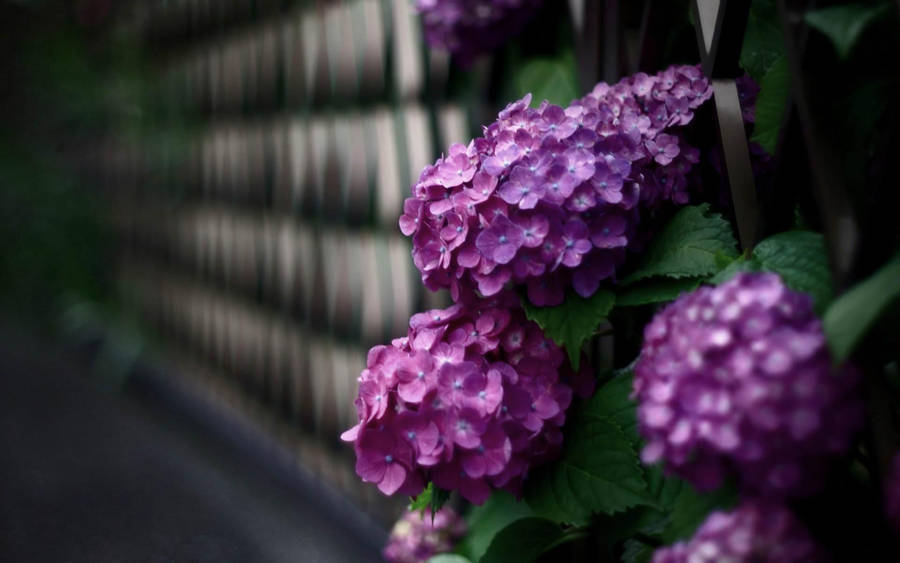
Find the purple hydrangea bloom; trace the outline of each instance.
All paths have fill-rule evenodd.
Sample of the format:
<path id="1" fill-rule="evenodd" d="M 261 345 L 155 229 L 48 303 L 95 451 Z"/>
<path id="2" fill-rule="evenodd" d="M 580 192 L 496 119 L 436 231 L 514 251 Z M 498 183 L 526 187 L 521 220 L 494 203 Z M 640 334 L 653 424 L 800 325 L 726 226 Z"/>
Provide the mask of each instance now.
<path id="1" fill-rule="evenodd" d="M 653 563 L 709 563 L 726 561 L 736 563 L 813 563 L 828 560 L 825 554 L 816 544 L 808 532 L 786 507 L 770 501 L 748 500 L 730 512 L 717 511 L 710 514 L 691 539 L 657 550 L 654 554 Z"/>
<path id="2" fill-rule="evenodd" d="M 382 552 L 385 561 L 392 563 L 421 563 L 440 553 L 450 552 L 456 543 L 466 532 L 466 523 L 451 507 L 444 507 L 432 515 L 429 511 L 409 511 L 394 525 L 387 543 Z"/>
<path id="3" fill-rule="evenodd" d="M 595 292 L 602 280 L 614 278 L 628 251 L 639 247 L 649 228 L 640 229 L 641 219 L 664 203 L 685 204 L 689 201 L 687 176 L 699 159 L 699 150 L 687 143 L 682 129 L 693 119 L 694 111 L 712 95 L 709 83 L 695 66 L 675 66 L 653 77 L 641 73 L 612 85 L 598 84 L 591 93 L 565 108 L 546 103 L 530 109 L 530 95 L 506 107 L 480 137 L 465 145 L 455 144 L 432 166 L 426 167 L 405 204 L 400 223 L 401 231 L 413 239 L 413 259 L 429 289 L 449 288 L 456 301 L 477 291 L 486 296 L 496 295 L 509 282 L 526 286 L 530 300 L 537 305 L 557 305 L 569 286 L 585 298 Z"/>
<path id="4" fill-rule="evenodd" d="M 460 63 L 469 65 L 478 55 L 490 52 L 504 43 L 519 31 L 534 16 L 542 0 L 416 0 L 415 5 L 422 18 L 426 43 L 433 48 L 446 50 L 453 54 Z"/>
<path id="5" fill-rule="evenodd" d="M 769 495 L 802 495 L 813 491 L 821 485 L 827 458 L 845 452 L 862 420 L 862 406 L 857 387 L 858 374 L 852 369 L 833 370 L 821 324 L 807 295 L 788 289 L 777 275 L 768 273 L 742 273 L 718 287 L 704 287 L 681 297 L 664 309 L 645 327 L 642 351 L 635 369 L 634 387 L 640 431 L 648 441 L 641 455 L 647 464 L 662 460 L 668 469 L 705 490 L 717 487 L 728 473 L 736 472 L 745 487 Z"/>
<path id="6" fill-rule="evenodd" d="M 508 264 L 515 256 L 517 251 L 524 244 L 524 234 L 523 229 L 511 221 L 505 215 L 498 215 L 493 221 L 489 227 L 481 231 L 476 239 L 476 247 L 484 257 L 497 264 Z"/>
<path id="7" fill-rule="evenodd" d="M 557 455 L 561 444 L 561 428 L 575 388 L 584 397 L 593 392 L 593 379 L 586 366 L 579 374 L 572 373 L 563 351 L 544 335 L 537 325 L 526 319 L 515 292 L 504 292 L 492 298 L 413 315 L 407 337 L 395 340 L 391 346 L 375 346 L 368 355 L 367 367 L 360 376 L 359 395 L 356 401 L 359 423 L 341 436 L 354 444 L 357 457 L 357 472 L 364 481 L 375 483 L 384 494 L 418 494 L 429 480 L 445 490 L 456 490 L 473 503 L 483 503 L 493 488 L 502 488 L 518 494 L 522 481 L 530 468 Z"/>

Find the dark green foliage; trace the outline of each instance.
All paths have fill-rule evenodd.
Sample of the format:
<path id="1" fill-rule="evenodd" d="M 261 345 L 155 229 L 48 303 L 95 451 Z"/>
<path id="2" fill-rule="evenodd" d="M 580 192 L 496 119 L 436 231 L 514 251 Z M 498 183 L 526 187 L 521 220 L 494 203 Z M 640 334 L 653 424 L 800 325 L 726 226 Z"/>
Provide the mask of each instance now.
<path id="1" fill-rule="evenodd" d="M 503 491 L 496 491 L 491 496 L 482 506 L 473 507 L 466 518 L 469 531 L 456 550 L 473 561 L 478 561 L 484 554 L 496 534 L 514 521 L 534 515 L 526 503 L 518 501 L 509 494 Z"/>
<path id="2" fill-rule="evenodd" d="M 655 303 L 665 302 L 673 300 L 683 293 L 690 292 L 700 284 L 700 278 L 683 278 L 679 279 L 663 278 L 653 278 L 648 280 L 632 284 L 619 291 L 616 295 L 616 305 L 621 307 L 636 306 Z"/>
<path id="3" fill-rule="evenodd" d="M 524 298 L 523 302 L 527 318 L 537 323 L 556 344 L 565 348 L 574 369 L 579 369 L 581 350 L 584 342 L 590 338 L 601 321 L 609 314 L 615 303 L 615 294 L 606 290 L 598 290 L 594 295 L 586 299 L 570 291 L 561 305 L 553 307 L 537 307 L 532 305 Z"/>
<path id="4" fill-rule="evenodd" d="M 756 118 L 751 141 L 758 143 L 770 154 L 774 154 L 782 124 L 785 109 L 789 100 L 790 80 L 787 59 L 783 56 L 779 56 L 769 67 L 761 78 L 760 85 L 761 89 L 756 102 Z"/>
<path id="5" fill-rule="evenodd" d="M 479 561 L 483 563 L 504 563 L 510 561 L 514 561 L 522 563 L 530 563 L 543 553 L 569 538 L 559 524 L 543 518 L 530 517 L 517 520 L 496 534 L 484 555 Z"/>
<path id="6" fill-rule="evenodd" d="M 896 255 L 891 261 L 874 274 L 844 294 L 829 307 L 824 316 L 824 327 L 836 363 L 842 361 L 850 355 L 879 317 L 887 311 L 900 295 L 900 255 Z"/>
<path id="7" fill-rule="evenodd" d="M 557 105 L 564 107 L 568 106 L 572 100 L 580 97 L 577 81 L 574 57 L 568 52 L 556 58 L 544 58 L 525 61 L 517 67 L 514 76 L 514 85 L 516 92 L 512 99 L 518 99 L 528 93 L 532 93 L 532 105 L 536 106 L 545 100 Z"/>
<path id="8" fill-rule="evenodd" d="M 824 241 L 821 234 L 808 231 L 797 230 L 777 234 L 759 243 L 753 250 L 752 257 L 761 270 L 777 272 L 789 288 L 806 293 L 813 297 L 817 310 L 821 312 L 827 307 L 833 297 L 833 288 Z"/>
<path id="9" fill-rule="evenodd" d="M 580 406 L 572 415 L 566 430 L 566 441 L 561 459 L 554 463 L 535 472 L 526 484 L 525 498 L 536 513 L 560 522 L 583 525 L 596 513 L 613 514 L 641 504 L 653 504 L 637 454 L 634 407 L 628 397 L 630 393 L 630 374 L 624 373 L 614 377 L 601 387 L 592 399 Z"/>
<path id="10" fill-rule="evenodd" d="M 731 226 L 721 215 L 711 212 L 708 203 L 681 208 L 654 238 L 635 270 L 622 281 L 626 285 L 651 277 L 688 278 L 706 276 L 716 273 L 720 269 L 723 262 L 727 264 L 738 255 L 736 242 Z"/>
<path id="11" fill-rule="evenodd" d="M 874 4 L 862 2 L 831 6 L 810 11 L 805 14 L 805 20 L 809 25 L 825 35 L 831 40 L 840 58 L 844 59 L 848 57 L 859 40 L 864 30 L 875 21 L 887 15 L 893 7 L 889 1 Z"/>
<path id="12" fill-rule="evenodd" d="M 425 489 L 409 504 L 409 510 L 422 511 L 429 510 L 432 516 L 443 507 L 450 497 L 450 492 L 435 486 L 432 482 L 429 482 Z"/>

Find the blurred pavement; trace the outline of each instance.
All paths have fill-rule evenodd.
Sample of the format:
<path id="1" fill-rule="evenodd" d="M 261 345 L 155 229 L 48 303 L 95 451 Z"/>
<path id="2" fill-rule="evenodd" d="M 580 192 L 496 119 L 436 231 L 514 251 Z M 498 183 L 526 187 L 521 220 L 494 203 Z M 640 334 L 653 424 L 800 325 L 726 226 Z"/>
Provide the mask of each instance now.
<path id="1" fill-rule="evenodd" d="M 359 533 L 340 502 L 328 510 L 329 497 L 309 482 L 299 487 L 258 461 L 249 460 L 235 448 L 154 401 L 101 390 L 86 377 L 89 367 L 83 356 L 58 350 L 8 330 L 0 330 L 0 560 L 7 563 L 74 562 L 207 562 L 359 562 L 379 560 L 377 535 Z"/>

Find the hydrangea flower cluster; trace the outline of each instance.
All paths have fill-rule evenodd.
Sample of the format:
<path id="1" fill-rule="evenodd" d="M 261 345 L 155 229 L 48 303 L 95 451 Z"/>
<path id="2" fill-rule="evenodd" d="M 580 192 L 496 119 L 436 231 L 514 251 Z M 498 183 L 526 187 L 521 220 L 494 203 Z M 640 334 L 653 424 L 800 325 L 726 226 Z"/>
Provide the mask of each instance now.
<path id="1" fill-rule="evenodd" d="M 862 404 L 856 388 L 858 374 L 849 368 L 834 374 L 822 327 L 807 295 L 788 289 L 777 275 L 768 273 L 742 273 L 718 287 L 704 287 L 681 297 L 661 311 L 645 328 L 641 355 L 635 369 L 634 394 L 637 398 L 640 431 L 648 441 L 641 455 L 646 464 L 665 459 L 666 467 L 705 490 L 719 486 L 725 475 L 735 471 L 746 488 L 768 495 L 806 494 L 819 487 L 827 457 L 844 452 L 862 421 Z"/>
<path id="2" fill-rule="evenodd" d="M 518 32 L 536 13 L 542 0 L 416 0 L 415 5 L 422 18 L 426 42 L 432 47 L 446 50 L 453 54 L 461 63 L 468 64 L 478 55 L 489 52 L 501 45 Z"/>
<path id="3" fill-rule="evenodd" d="M 451 551 L 454 545 L 466 532 L 466 523 L 451 507 L 444 507 L 432 515 L 430 511 L 409 511 L 394 525 L 387 544 L 382 553 L 385 560 L 391 563 L 419 563 L 427 560 L 435 555 Z"/>
<path id="4" fill-rule="evenodd" d="M 457 490 L 468 500 L 479 505 L 489 496 L 491 487 L 504 488 L 516 494 L 529 467 L 557 455 L 562 439 L 561 431 L 574 386 L 582 389 L 575 376 L 571 383 L 560 378 L 569 370 L 563 351 L 546 337 L 535 323 L 527 321 L 514 293 L 508 292 L 480 303 L 478 308 L 461 304 L 412 316 L 408 336 L 394 340 L 390 346 L 375 346 L 368 354 L 367 367 L 359 377 L 358 424 L 342 435 L 343 440 L 354 442 L 357 458 L 356 471 L 364 481 L 376 483 L 382 493 L 417 495 L 427 479 L 445 490 Z M 592 377 L 585 371 L 586 393 L 591 393 Z"/>
<path id="5" fill-rule="evenodd" d="M 717 511 L 710 514 L 691 539 L 686 542 L 680 542 L 654 552 L 653 563 L 710 563 L 727 561 L 737 563 L 812 563 L 825 560 L 825 555 L 812 539 L 808 532 L 783 505 L 757 499 L 744 502 L 731 512 Z"/>
<path id="6" fill-rule="evenodd" d="M 527 284 L 528 297 L 537 306 L 561 304 L 569 284 L 584 298 L 593 294 L 603 279 L 613 278 L 628 248 L 640 243 L 639 219 L 662 202 L 688 203 L 688 173 L 699 158 L 699 150 L 686 143 L 682 129 L 694 117 L 694 110 L 711 96 L 710 84 L 696 66 L 674 66 L 654 76 L 639 73 L 612 86 L 600 82 L 591 93 L 564 108 L 544 102 L 537 108 L 530 108 L 530 95 L 507 106 L 481 136 L 467 145 L 453 144 L 446 155 L 423 171 L 400 217 L 400 230 L 413 239 L 413 259 L 429 289 L 449 288 L 454 298 L 476 289 L 484 296 L 496 295 L 508 281 Z"/>

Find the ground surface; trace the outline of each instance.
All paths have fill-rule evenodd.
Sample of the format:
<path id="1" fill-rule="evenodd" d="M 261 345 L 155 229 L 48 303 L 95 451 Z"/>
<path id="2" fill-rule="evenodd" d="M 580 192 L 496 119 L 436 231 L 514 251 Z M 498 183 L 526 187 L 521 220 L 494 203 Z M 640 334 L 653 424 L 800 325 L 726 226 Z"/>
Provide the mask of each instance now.
<path id="1" fill-rule="evenodd" d="M 328 510 L 314 484 L 303 490 L 260 468 L 260 464 L 186 420 L 150 401 L 125 394 L 104 391 L 86 377 L 87 366 L 81 357 L 39 344 L 37 340 L 0 330 L 0 562 L 193 562 L 362 562 L 378 560 L 377 543 L 360 535 L 347 520 L 345 507 Z"/>

